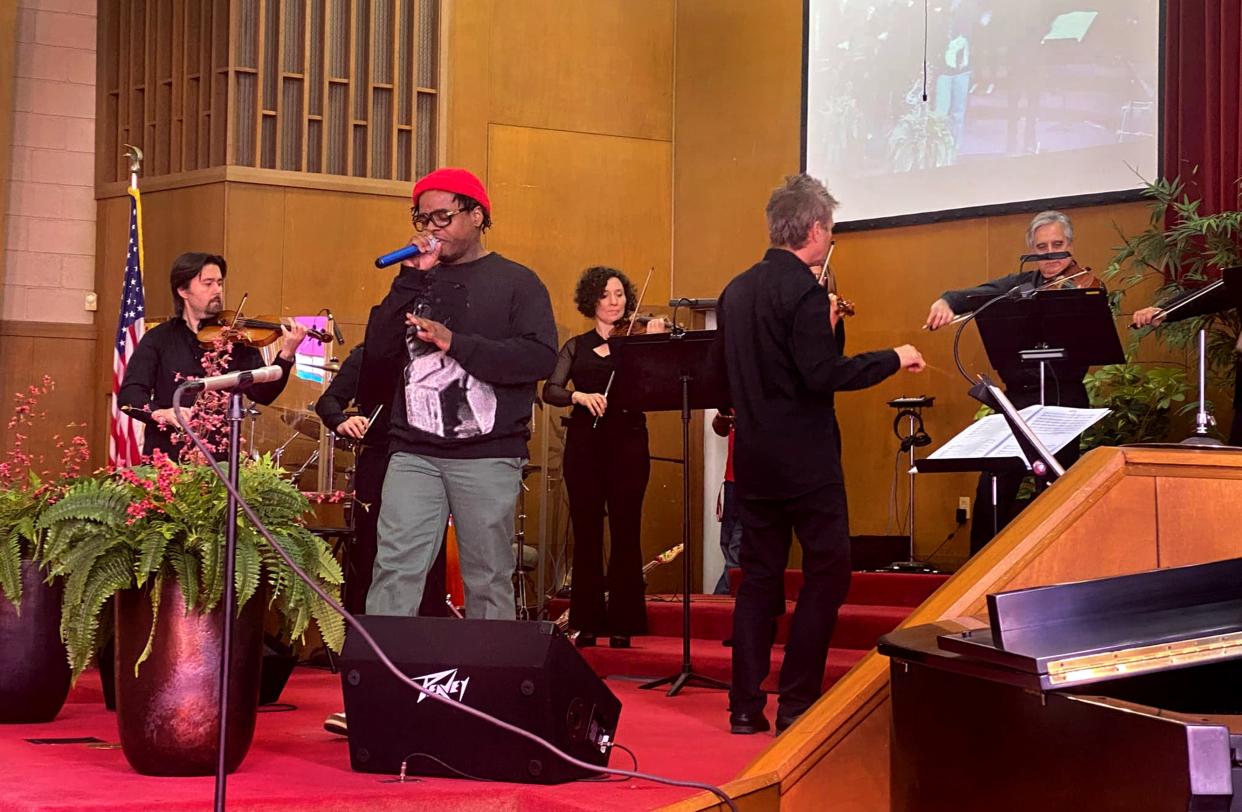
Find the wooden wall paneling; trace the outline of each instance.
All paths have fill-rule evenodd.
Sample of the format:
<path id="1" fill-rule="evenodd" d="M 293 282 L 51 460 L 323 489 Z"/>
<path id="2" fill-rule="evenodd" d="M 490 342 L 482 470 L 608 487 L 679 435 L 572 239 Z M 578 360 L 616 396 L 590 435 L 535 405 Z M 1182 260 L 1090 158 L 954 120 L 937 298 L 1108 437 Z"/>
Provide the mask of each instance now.
<path id="1" fill-rule="evenodd" d="M 244 293 L 249 293 L 246 308 L 248 313 L 257 315 L 261 313 L 283 315 L 284 277 L 288 266 L 284 251 L 285 245 L 278 236 L 280 227 L 285 218 L 285 189 L 247 184 L 225 184 L 225 257 L 229 262 L 229 277 L 226 284 L 226 305 L 236 307 Z"/>
<path id="2" fill-rule="evenodd" d="M 492 122 L 504 124 L 667 140 L 672 138 L 673 36 L 674 4 L 671 0 L 601 0 L 591 3 L 566 3 L 555 0 L 530 0 L 495 3 L 491 47 Z M 457 58 L 473 58 L 468 51 Z"/>
<path id="3" fill-rule="evenodd" d="M 52 379 L 55 388 L 41 399 L 37 408 L 47 416 L 35 419 L 25 430 L 24 449 L 35 457 L 35 471 L 59 473 L 61 462 L 57 442 L 67 442 L 76 434 L 88 439 L 92 454 L 91 461 L 82 470 L 87 472 L 106 459 L 108 447 L 99 445 L 98 415 L 88 394 L 92 390 L 96 360 L 96 336 L 94 326 L 32 322 L 0 322 L 0 416 L 6 423 L 13 416 L 14 394 L 40 384 L 45 375 Z M 13 448 L 14 432 L 6 430 L 0 438 L 0 454 Z"/>
<path id="4" fill-rule="evenodd" d="M 1237 521 L 1238 505 L 1242 504 L 1242 481 L 1235 479 L 1158 477 L 1154 480 L 1158 501 L 1159 543 L 1160 566 L 1179 566 L 1200 561 L 1205 550 L 1214 558 L 1224 559 L 1242 556 L 1242 540 Z"/>
<path id="5" fill-rule="evenodd" d="M 675 271 L 674 288 L 679 296 L 715 297 L 730 278 L 761 256 L 767 244 L 763 210 L 772 188 L 787 174 L 799 171 L 802 4 L 799 0 L 779 0 L 761 5 L 740 0 L 678 0 L 676 5 L 675 144 L 673 263 Z M 725 54 L 748 55 L 753 58 L 723 58 Z"/>
<path id="6" fill-rule="evenodd" d="M 452 3 L 445 6 L 446 48 L 453 57 L 446 61 L 443 85 L 445 148 L 448 163 L 472 169 L 486 184 L 490 179 L 488 160 L 489 117 L 493 93 L 491 78 L 492 51 L 491 43 L 495 0 L 479 0 L 472 3 Z"/>
<path id="7" fill-rule="evenodd" d="M 268 229 L 282 229 L 283 260 L 286 271 L 281 299 L 285 314 L 312 313 L 325 306 L 330 307 L 340 320 L 365 324 L 371 308 L 386 294 L 397 269 L 377 270 L 372 264 L 376 255 L 404 243 L 410 234 L 408 198 L 323 192 L 303 189 L 284 189 L 285 204 L 283 221 L 268 220 Z M 355 342 L 363 339 L 359 330 Z"/>

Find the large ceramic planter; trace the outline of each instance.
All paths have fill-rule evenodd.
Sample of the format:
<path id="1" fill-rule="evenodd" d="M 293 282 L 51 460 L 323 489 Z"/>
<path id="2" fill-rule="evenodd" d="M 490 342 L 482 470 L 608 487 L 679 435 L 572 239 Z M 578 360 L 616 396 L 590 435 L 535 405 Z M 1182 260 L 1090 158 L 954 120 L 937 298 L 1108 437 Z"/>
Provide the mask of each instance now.
<path id="1" fill-rule="evenodd" d="M 44 723 L 52 721 L 64 705 L 70 686 L 70 671 L 65 649 L 58 636 L 63 585 L 59 578 L 50 585 L 44 583 L 42 574 L 34 562 L 25 560 L 21 564 L 23 590 L 20 614 L 6 598 L 0 595 L 0 723 Z"/>
<path id="2" fill-rule="evenodd" d="M 164 580 L 157 623 L 151 654 L 135 675 L 134 664 L 145 646 L 151 621 L 150 596 L 148 590 L 127 590 L 116 594 L 116 645 L 115 668 L 118 729 L 123 752 L 133 768 L 144 775 L 175 776 L 211 775 L 215 773 L 219 732 L 218 695 L 223 623 L 223 606 L 208 613 L 187 613 L 179 585 L 172 579 Z M 231 773 L 241 764 L 252 740 L 256 721 L 260 676 L 264 601 L 261 594 L 253 597 L 235 618 L 229 694 L 230 698 L 226 767 Z"/>

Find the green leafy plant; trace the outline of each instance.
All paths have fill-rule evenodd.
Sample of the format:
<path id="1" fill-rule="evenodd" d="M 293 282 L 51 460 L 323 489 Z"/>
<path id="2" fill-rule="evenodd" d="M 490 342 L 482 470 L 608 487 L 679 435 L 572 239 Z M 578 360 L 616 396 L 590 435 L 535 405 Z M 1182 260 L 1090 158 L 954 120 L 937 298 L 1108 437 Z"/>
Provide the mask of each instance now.
<path id="1" fill-rule="evenodd" d="M 45 469 L 43 457 L 26 451 L 27 429 L 37 420 L 46 416 L 38 409 L 40 400 L 52 390 L 54 385 L 50 377 L 45 376 L 40 384 L 15 393 L 15 409 L 6 427 L 13 444 L 0 462 L 0 593 L 20 612 L 22 597 L 21 561 L 36 558 L 39 537 L 37 523 L 41 510 L 59 496 L 78 475 L 81 467 L 89 457 L 89 448 L 84 438 L 77 436 L 67 443 L 57 434 L 54 439 L 62 457 L 59 474 L 54 474 Z"/>
<path id="2" fill-rule="evenodd" d="M 1084 380 L 1091 406 L 1109 408 L 1109 414 L 1084 432 L 1079 445 L 1083 451 L 1099 446 L 1111 446 L 1135 443 L 1168 441 L 1173 416 L 1185 409 L 1190 386 L 1183 368 L 1168 366 L 1127 363 L 1102 367 L 1088 374 Z"/>
<path id="3" fill-rule="evenodd" d="M 1189 199 L 1179 178 L 1150 182 L 1143 191 L 1144 196 L 1152 200 L 1147 228 L 1135 235 L 1121 235 L 1124 243 L 1102 275 L 1118 301 L 1125 291 L 1154 278 L 1161 282 L 1154 301 L 1162 302 L 1187 290 L 1202 287 L 1216 269 L 1242 264 L 1242 211 L 1235 210 L 1206 215 L 1200 213 L 1201 201 Z M 1171 348 L 1189 352 L 1195 348 L 1200 329 L 1207 328 L 1209 374 L 1217 385 L 1231 385 L 1235 367 L 1235 345 L 1241 324 L 1237 311 L 1232 310 L 1170 323 L 1156 331 L 1156 335 Z"/>
<path id="4" fill-rule="evenodd" d="M 956 150 L 952 132 L 947 115 L 929 112 L 925 105 L 919 105 L 900 119 L 889 135 L 888 143 L 893 171 L 906 172 L 918 169 L 926 169 L 950 165 L 955 158 Z"/>
<path id="5" fill-rule="evenodd" d="M 80 480 L 39 516 L 36 527 L 49 573 L 66 577 L 61 629 L 75 677 L 84 669 L 96 649 L 104 603 L 118 590 L 148 588 L 154 617 L 158 619 L 160 587 L 165 579 L 176 578 L 189 609 L 206 613 L 219 604 L 224 592 L 226 491 L 207 466 L 175 463 L 157 451 L 152 464 Z M 313 620 L 328 647 L 339 652 L 344 640 L 344 621 L 295 574 L 242 514 L 238 522 L 235 584 L 238 610 L 265 588 L 269 605 L 277 610 L 287 639 L 300 639 Z M 268 455 L 241 467 L 241 492 L 277 542 L 334 598 L 344 578 L 326 542 L 308 531 L 299 520 L 308 508 L 307 498 L 286 480 Z M 150 656 L 151 637 L 137 665 Z"/>

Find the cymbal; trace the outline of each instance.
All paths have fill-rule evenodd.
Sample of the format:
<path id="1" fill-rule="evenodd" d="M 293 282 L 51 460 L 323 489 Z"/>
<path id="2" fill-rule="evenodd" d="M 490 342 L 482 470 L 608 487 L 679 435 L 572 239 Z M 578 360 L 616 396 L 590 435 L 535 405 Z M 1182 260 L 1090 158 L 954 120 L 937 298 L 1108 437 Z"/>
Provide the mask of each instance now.
<path id="1" fill-rule="evenodd" d="M 318 416 L 308 412 L 284 407 L 270 407 L 278 411 L 281 421 L 288 425 L 303 436 L 318 443 L 323 425 Z M 337 449 L 351 452 L 355 450 L 355 441 L 351 438 L 341 435 L 337 435 L 334 442 Z"/>
<path id="2" fill-rule="evenodd" d="M 333 360 L 329 360 L 322 364 L 302 361 L 297 362 L 296 366 L 313 368 L 335 373 L 340 371 L 340 362 Z"/>

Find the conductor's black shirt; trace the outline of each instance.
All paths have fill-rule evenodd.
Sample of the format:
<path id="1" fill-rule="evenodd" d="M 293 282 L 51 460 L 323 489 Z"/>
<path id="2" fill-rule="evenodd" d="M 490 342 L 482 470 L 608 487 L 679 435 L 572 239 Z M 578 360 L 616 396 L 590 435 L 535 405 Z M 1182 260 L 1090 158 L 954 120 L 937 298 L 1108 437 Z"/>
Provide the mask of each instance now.
<path id="1" fill-rule="evenodd" d="M 892 349 L 842 356 L 830 324 L 828 298 L 807 265 L 790 251 L 769 248 L 762 261 L 732 280 L 718 299 L 718 362 L 725 366 L 736 423 L 734 470 L 738 493 L 745 498 L 788 498 L 806 494 L 824 485 L 843 483 L 834 409 L 834 392 L 871 387 L 900 369 L 898 354 Z"/>

